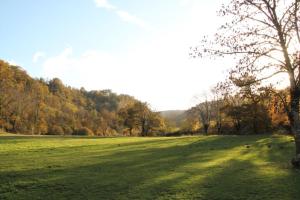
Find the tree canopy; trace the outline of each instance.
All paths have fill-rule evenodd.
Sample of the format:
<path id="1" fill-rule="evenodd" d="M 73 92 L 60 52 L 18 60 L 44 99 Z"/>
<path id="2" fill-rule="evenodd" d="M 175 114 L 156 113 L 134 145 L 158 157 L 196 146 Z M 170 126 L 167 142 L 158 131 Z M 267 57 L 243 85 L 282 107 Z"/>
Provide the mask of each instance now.
<path id="1" fill-rule="evenodd" d="M 300 165 L 300 126 L 299 111 L 300 89 L 300 55 L 299 51 L 300 41 L 300 31 L 299 27 L 300 23 L 299 17 L 300 13 L 300 0 L 232 0 L 229 4 L 223 6 L 219 13 L 223 18 L 229 20 L 222 25 L 212 39 L 204 38 L 201 44 L 193 49 L 193 56 L 227 56 L 229 55 L 236 59 L 236 66 L 231 70 L 229 78 L 232 82 L 241 87 L 263 81 L 271 78 L 279 74 L 284 73 L 288 75 L 288 79 L 290 92 L 290 97 L 288 102 L 283 102 L 288 115 L 292 133 L 294 134 L 296 143 L 296 156 L 295 158 L 297 165 Z"/>

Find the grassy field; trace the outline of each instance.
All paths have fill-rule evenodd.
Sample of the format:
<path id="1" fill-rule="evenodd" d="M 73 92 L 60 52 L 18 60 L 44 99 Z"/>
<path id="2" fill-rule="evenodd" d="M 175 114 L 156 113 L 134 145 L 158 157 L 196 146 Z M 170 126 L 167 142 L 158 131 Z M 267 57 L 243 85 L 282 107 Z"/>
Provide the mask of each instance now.
<path id="1" fill-rule="evenodd" d="M 61 137 L 16 137 L 9 135 L 1 135 L 0 140 L 0 199 L 114 199 L 118 200 L 127 199 L 188 199 L 221 200 L 249 199 L 254 200 L 258 199 L 269 200 L 295 200 L 300 198 L 300 172 L 291 168 L 289 161 L 293 154 L 293 143 L 291 137 L 249 136 L 240 137 L 234 136 L 186 137 L 176 138 L 83 138 Z"/>

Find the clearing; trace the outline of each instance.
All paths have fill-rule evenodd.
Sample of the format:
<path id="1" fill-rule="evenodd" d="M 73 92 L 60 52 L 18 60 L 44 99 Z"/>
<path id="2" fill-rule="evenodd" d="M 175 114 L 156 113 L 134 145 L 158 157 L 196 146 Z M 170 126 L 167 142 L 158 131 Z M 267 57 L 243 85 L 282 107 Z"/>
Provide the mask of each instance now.
<path id="1" fill-rule="evenodd" d="M 300 199 L 300 171 L 292 169 L 289 162 L 294 153 L 294 145 L 292 137 L 280 136 L 210 136 L 162 138 L 102 138 L 68 137 L 37 137 L 2 135 L 0 139 L 0 199 L 114 199 L 118 200 L 125 199 L 188 199 L 221 200 L 249 199 L 254 200 L 258 199 L 291 200 Z"/>

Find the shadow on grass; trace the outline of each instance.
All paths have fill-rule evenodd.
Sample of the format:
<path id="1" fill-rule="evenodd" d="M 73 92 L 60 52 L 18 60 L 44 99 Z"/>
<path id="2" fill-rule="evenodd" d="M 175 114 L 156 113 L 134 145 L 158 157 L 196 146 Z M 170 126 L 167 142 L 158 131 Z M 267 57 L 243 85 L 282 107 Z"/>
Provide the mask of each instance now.
<path id="1" fill-rule="evenodd" d="M 58 152 L 68 152 L 79 155 L 76 159 L 60 154 L 53 160 L 45 154 L 40 155 L 48 162 L 37 161 L 35 168 L 31 169 L 24 169 L 0 172 L 0 199 L 207 199 L 211 200 L 240 199 L 296 199 L 300 196 L 299 192 L 300 178 L 300 173 L 281 163 L 288 163 L 289 155 L 291 149 L 288 143 L 286 148 L 276 150 L 276 145 L 283 145 L 283 142 L 255 136 L 257 137 L 228 137 L 172 138 L 128 143 L 119 145 L 114 144 L 100 149 L 96 145 L 87 152 L 85 147 L 61 147 L 54 150 Z M 270 142 L 274 142 L 274 147 L 267 147 Z"/>

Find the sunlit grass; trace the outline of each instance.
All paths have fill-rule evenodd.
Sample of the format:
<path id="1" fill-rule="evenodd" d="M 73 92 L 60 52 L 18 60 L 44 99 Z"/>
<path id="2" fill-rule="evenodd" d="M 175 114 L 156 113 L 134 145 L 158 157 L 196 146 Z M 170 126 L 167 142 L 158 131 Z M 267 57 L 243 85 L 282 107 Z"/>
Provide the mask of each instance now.
<path id="1" fill-rule="evenodd" d="M 105 138 L 63 137 L 14 137 L 7 135 L 0 138 L 0 199 L 221 199 L 297 199 L 300 195 L 300 172 L 292 169 L 289 162 L 294 150 L 292 138 L 288 137 L 254 136 L 222 136 L 167 138 Z"/>

